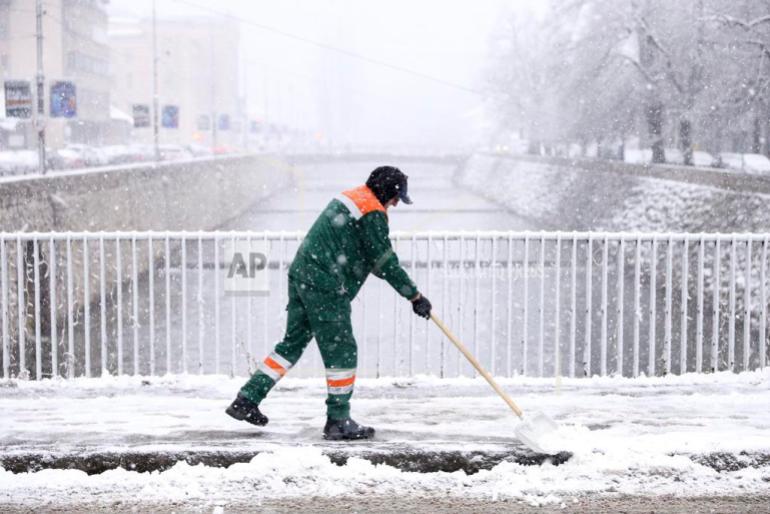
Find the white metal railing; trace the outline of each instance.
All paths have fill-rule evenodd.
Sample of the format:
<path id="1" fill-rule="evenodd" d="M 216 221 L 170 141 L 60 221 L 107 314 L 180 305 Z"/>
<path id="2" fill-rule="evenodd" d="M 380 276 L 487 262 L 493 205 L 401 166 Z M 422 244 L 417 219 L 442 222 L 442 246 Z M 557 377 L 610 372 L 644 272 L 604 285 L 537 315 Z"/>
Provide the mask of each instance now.
<path id="1" fill-rule="evenodd" d="M 461 232 L 393 233 L 393 244 L 404 265 L 438 313 L 495 375 L 574 376 L 659 374 L 761 369 L 767 362 L 767 247 L 770 234 L 669 234 Z M 218 373 L 245 374 L 284 334 L 288 266 L 301 240 L 301 233 L 241 232 L 118 232 L 114 233 L 0 233 L 0 299 L 3 377 L 68 377 L 113 374 Z M 449 376 L 473 375 L 473 371 L 429 323 L 413 316 L 407 302 L 396 296 L 384 282 L 371 277 L 353 304 L 354 329 L 359 345 L 359 374 L 365 376 L 406 376 L 421 373 Z M 269 247 L 269 297 L 224 296 L 222 243 L 241 239 L 264 240 Z M 324 368 L 313 342 L 293 374 L 316 375 Z"/>

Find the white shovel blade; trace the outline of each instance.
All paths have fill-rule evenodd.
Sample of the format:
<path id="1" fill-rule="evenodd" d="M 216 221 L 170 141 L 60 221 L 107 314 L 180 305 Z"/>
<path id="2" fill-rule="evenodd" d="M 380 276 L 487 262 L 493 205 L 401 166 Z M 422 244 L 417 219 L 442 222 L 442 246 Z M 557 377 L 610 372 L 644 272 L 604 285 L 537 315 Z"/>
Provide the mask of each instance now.
<path id="1" fill-rule="evenodd" d="M 548 439 L 552 439 L 551 435 L 557 430 L 558 426 L 555 421 L 541 412 L 536 412 L 533 416 L 524 418 L 516 427 L 514 431 L 517 438 L 530 448 L 538 453 L 553 454 L 561 450 L 549 447 L 553 444 L 547 444 Z"/>

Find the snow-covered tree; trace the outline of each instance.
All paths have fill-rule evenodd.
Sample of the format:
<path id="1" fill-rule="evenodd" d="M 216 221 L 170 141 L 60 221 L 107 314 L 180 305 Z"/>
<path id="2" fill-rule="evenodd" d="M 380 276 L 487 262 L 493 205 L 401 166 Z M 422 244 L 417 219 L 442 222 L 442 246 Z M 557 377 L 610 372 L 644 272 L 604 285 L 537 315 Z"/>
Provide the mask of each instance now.
<path id="1" fill-rule="evenodd" d="M 490 78 L 501 116 L 520 125 L 534 141 L 565 142 L 621 142 L 636 131 L 652 149 L 653 162 L 665 162 L 664 147 L 678 145 L 687 164 L 692 164 L 695 147 L 720 151 L 731 137 L 733 149 L 748 150 L 737 135 L 752 133 L 750 148 L 756 152 L 770 130 L 770 0 L 690 0 L 679 2 L 664 0 L 554 0 L 546 14 L 536 21 L 520 16 L 512 16 L 497 42 L 499 68 Z M 768 152 L 767 136 L 762 150 Z"/>

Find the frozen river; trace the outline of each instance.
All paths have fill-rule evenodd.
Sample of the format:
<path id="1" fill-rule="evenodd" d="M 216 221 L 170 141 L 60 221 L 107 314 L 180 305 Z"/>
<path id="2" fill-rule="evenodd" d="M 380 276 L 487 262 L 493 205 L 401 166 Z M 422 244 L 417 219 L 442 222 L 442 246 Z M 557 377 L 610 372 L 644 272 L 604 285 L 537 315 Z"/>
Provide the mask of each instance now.
<path id="1" fill-rule="evenodd" d="M 296 183 L 294 188 L 280 193 L 224 226 L 224 230 L 263 230 L 282 231 L 307 230 L 324 207 L 336 194 L 364 183 L 372 170 L 381 165 L 396 165 L 409 176 L 409 191 L 414 205 L 401 204 L 391 212 L 391 231 L 454 230 L 534 230 L 539 228 L 509 213 L 483 197 L 454 185 L 452 179 L 456 165 L 401 161 L 394 162 L 348 162 L 344 161 L 296 165 L 294 171 Z"/>

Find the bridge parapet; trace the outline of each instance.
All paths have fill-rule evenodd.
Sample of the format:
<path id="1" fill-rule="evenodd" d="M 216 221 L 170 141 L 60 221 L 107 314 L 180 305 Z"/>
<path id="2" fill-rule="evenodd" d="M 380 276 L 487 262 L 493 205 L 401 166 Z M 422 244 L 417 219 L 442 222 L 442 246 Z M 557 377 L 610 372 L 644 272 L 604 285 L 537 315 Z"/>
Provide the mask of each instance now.
<path id="1" fill-rule="evenodd" d="M 212 230 L 240 214 L 259 201 L 290 184 L 292 180 L 291 166 L 277 156 L 241 156 L 81 170 L 0 181 L 0 231 L 86 231 L 153 230 Z"/>

